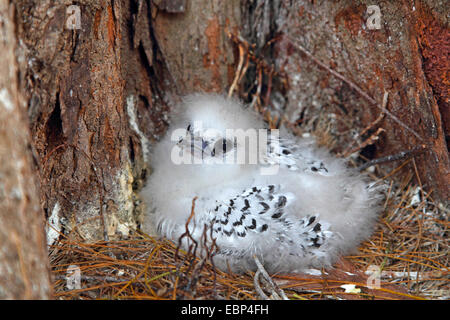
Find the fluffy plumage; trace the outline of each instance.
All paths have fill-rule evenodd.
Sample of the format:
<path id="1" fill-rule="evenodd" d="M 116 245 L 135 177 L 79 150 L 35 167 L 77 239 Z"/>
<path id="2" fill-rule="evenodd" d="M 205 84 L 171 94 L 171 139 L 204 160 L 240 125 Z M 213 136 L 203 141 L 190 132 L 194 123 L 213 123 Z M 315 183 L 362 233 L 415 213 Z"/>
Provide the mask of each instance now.
<path id="1" fill-rule="evenodd" d="M 193 197 L 198 197 L 195 204 L 195 215 L 189 226 L 190 232 L 200 244 L 205 224 L 209 229 L 208 234 L 215 238 L 219 250 L 214 257 L 215 264 L 222 269 L 230 268 L 235 272 L 255 268 L 253 256 L 257 256 L 269 272 L 290 272 L 312 267 L 330 267 L 338 256 L 355 249 L 360 242 L 370 236 L 379 210 L 379 189 L 370 184 L 364 176 L 346 166 L 342 159 L 337 159 L 324 150 L 317 147 L 312 140 L 295 137 L 287 133 L 281 134 L 280 139 L 268 138 L 267 151 L 258 163 L 214 163 L 219 158 L 233 157 L 239 148 L 249 151 L 247 146 L 227 135 L 226 129 L 264 129 L 265 125 L 260 116 L 251 110 L 246 110 L 237 100 L 230 100 L 218 95 L 197 94 L 186 97 L 173 115 L 170 130 L 154 148 L 151 156 L 153 172 L 141 194 L 149 209 L 143 230 L 150 230 L 153 225 L 159 234 L 176 242 L 185 231 L 185 224 L 190 214 Z M 175 164 L 173 158 L 181 152 L 201 161 L 197 164 Z M 276 174 L 268 175 L 261 174 L 261 168 L 279 164 Z M 214 133 L 205 131 L 210 128 L 215 128 Z M 188 241 L 185 237 L 183 244 L 188 245 Z"/>

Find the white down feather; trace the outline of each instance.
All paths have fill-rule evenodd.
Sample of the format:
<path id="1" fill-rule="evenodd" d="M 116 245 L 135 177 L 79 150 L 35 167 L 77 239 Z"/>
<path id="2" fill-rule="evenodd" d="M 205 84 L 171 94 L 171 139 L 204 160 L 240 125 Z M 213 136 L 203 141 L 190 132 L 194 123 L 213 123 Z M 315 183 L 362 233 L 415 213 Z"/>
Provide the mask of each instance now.
<path id="1" fill-rule="evenodd" d="M 172 161 L 174 147 L 182 144 L 176 135 L 172 136 L 174 130 L 187 133 L 188 126 L 194 139 L 207 140 L 203 135 L 206 129 L 214 127 L 221 137 L 226 137 L 226 129 L 261 129 L 267 126 L 256 112 L 246 109 L 237 101 L 218 95 L 196 94 L 186 97 L 173 113 L 169 130 L 159 143 L 154 146 L 150 156 L 153 171 L 141 193 L 141 197 L 147 205 L 148 210 L 143 229 L 147 231 L 157 228 L 159 234 L 176 242 L 185 231 L 185 224 L 190 214 L 193 197 L 198 197 L 195 203 L 195 221 L 190 226 L 191 233 L 199 240 L 204 224 L 211 225 L 220 252 L 214 257 L 216 266 L 225 270 L 229 265 L 233 271 L 243 271 L 255 268 L 252 255 L 257 254 L 269 272 L 291 272 L 313 267 L 327 267 L 332 265 L 340 255 L 354 251 L 360 243 L 371 235 L 380 210 L 380 187 L 374 187 L 366 177 L 355 170 L 347 167 L 344 160 L 336 158 L 325 150 L 317 147 L 312 139 L 302 139 L 286 133 L 281 133 L 281 152 L 269 154 L 267 159 L 280 164 L 278 172 L 272 175 L 262 175 L 260 169 L 268 164 L 176 164 Z M 215 150 L 216 155 L 210 156 L 215 137 L 211 143 L 203 149 L 208 152 L 207 160 L 215 159 L 220 150 Z M 225 155 L 235 152 L 234 148 Z M 201 128 L 195 127 L 201 121 Z"/>

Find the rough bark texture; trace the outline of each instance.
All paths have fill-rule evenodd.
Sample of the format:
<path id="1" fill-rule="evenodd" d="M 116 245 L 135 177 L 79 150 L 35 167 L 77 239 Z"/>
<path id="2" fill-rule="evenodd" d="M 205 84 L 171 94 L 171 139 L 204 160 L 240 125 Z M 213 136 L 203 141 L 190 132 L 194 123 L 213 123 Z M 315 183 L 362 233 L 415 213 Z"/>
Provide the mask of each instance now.
<path id="1" fill-rule="evenodd" d="M 26 112 L 26 104 L 21 95 L 21 87 L 18 77 L 18 70 L 17 51 L 14 18 L 14 5 L 6 0 L 0 0 L 0 51 L 2 55 L 0 62 L 0 222 L 0 299 L 48 299 L 51 294 L 49 272 L 42 211 L 39 205 L 39 198 L 36 186 L 35 172 L 32 168 L 32 158 L 30 150 L 31 137 Z"/>
<path id="2" fill-rule="evenodd" d="M 153 25 L 155 37 L 162 53 L 162 57 L 167 65 L 176 88 L 176 93 L 183 95 L 194 91 L 219 92 L 225 92 L 234 77 L 235 63 L 233 44 L 228 40 L 227 31 L 236 32 L 241 24 L 240 17 L 240 0 L 234 0 L 226 1 L 214 0 L 212 1 L 187 1 L 182 12 L 175 13 L 162 9 L 157 0 L 152 8 Z"/>
<path id="3" fill-rule="evenodd" d="M 89 241 L 104 238 L 126 237 L 136 229 L 140 220 L 133 189 L 138 188 L 145 169 L 144 161 L 148 140 L 164 128 L 164 104 L 158 96 L 158 71 L 154 69 L 153 47 L 148 20 L 149 15 L 146 1 L 77 1 L 80 12 L 80 29 L 68 29 L 66 23 L 70 14 L 67 10 L 72 1 L 18 1 L 17 11 L 20 28 L 19 33 L 28 61 L 28 69 L 23 72 L 28 84 L 29 114 L 32 126 L 33 140 L 39 159 L 41 179 L 41 201 L 48 217 L 55 213 L 51 220 L 61 226 L 61 232 Z"/>

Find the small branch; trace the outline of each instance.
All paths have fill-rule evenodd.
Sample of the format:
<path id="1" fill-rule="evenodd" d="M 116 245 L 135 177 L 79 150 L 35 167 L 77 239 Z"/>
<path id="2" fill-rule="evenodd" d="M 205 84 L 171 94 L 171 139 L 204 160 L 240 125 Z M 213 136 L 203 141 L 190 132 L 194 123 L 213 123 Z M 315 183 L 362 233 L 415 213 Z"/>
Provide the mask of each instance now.
<path id="1" fill-rule="evenodd" d="M 421 145 L 419 146 L 407 151 L 403 151 L 397 154 L 387 156 L 372 160 L 367 162 L 359 167 L 357 169 L 361 171 L 366 169 L 371 166 L 382 163 L 391 162 L 400 160 L 410 158 L 422 153 L 427 149 L 426 145 Z"/>
<path id="2" fill-rule="evenodd" d="M 187 236 L 194 244 L 194 250 L 193 254 L 195 257 L 198 244 L 197 242 L 192 236 L 189 230 L 189 225 L 191 221 L 195 214 L 195 201 L 196 201 L 198 197 L 194 197 L 192 200 L 191 212 L 185 224 L 185 232 L 179 237 L 178 241 L 178 245 L 175 253 L 175 257 L 178 258 L 178 252 L 181 247 L 181 243 L 183 238 Z"/>
<path id="3" fill-rule="evenodd" d="M 260 272 L 261 271 L 257 270 L 254 276 L 253 283 L 254 281 L 254 286 L 256 291 L 262 299 L 266 300 L 270 300 L 270 298 L 264 293 L 259 284 L 259 280 Z"/>
<path id="4" fill-rule="evenodd" d="M 243 70 L 244 61 L 246 60 L 248 61 L 245 56 L 246 56 L 248 48 L 244 47 L 245 46 L 241 43 L 238 44 L 239 52 L 239 61 L 238 65 L 232 85 L 231 84 L 228 94 L 229 99 L 232 95 L 235 88 L 239 82 L 242 78 L 246 70 L 247 69 Z"/>
<path id="5" fill-rule="evenodd" d="M 371 145 L 375 143 L 375 141 L 379 139 L 379 134 L 380 134 L 385 131 L 383 128 L 378 128 L 378 130 L 373 134 L 357 147 L 353 149 L 349 150 L 347 149 L 344 153 L 344 157 L 347 157 L 352 154 L 364 148 L 369 145 Z"/>
<path id="6" fill-rule="evenodd" d="M 372 144 L 378 139 L 378 135 L 385 129 L 380 130 L 381 128 L 374 134 L 369 137 L 364 143 L 360 144 L 358 148 L 354 149 L 350 149 L 358 142 L 358 138 L 363 136 L 366 133 L 373 128 L 384 118 L 385 113 L 386 112 L 382 111 L 376 120 L 371 123 L 365 128 L 363 130 L 351 145 L 343 152 L 338 155 L 339 156 L 347 157 L 358 150 L 361 149 L 370 144 Z M 383 101 L 382 105 L 383 109 L 386 109 L 387 104 L 388 100 L 388 92 L 384 92 Z"/>
<path id="7" fill-rule="evenodd" d="M 262 290 L 259 284 L 259 278 L 262 274 L 264 280 L 266 280 L 270 287 L 271 293 L 272 293 L 272 297 L 277 300 L 289 300 L 289 299 L 286 295 L 283 290 L 278 287 L 273 281 L 269 274 L 267 272 L 262 264 L 256 256 L 255 254 L 254 256 L 254 260 L 256 264 L 258 269 L 255 274 L 254 278 L 254 282 L 255 288 L 258 293 L 263 299 L 268 300 L 270 299 Z"/>

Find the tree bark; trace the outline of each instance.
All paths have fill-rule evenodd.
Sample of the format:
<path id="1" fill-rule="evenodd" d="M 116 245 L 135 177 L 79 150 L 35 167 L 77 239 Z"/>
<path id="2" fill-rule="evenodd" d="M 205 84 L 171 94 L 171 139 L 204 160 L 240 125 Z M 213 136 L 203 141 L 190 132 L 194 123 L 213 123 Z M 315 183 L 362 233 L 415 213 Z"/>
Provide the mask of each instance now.
<path id="1" fill-rule="evenodd" d="M 167 66 L 176 89 L 175 93 L 179 95 L 187 94 L 196 91 L 225 93 L 233 80 L 235 69 L 235 51 L 232 43 L 228 40 L 227 32 L 237 32 L 241 24 L 240 0 L 223 1 L 219 0 L 212 1 L 184 1 L 183 10 L 176 12 L 166 10 L 164 4 L 171 1 L 154 1 L 152 8 L 152 24 L 155 37 L 163 59 Z"/>
<path id="2" fill-rule="evenodd" d="M 44 232 L 44 217 L 40 208 L 35 173 L 32 167 L 32 158 L 30 150 L 31 137 L 26 112 L 26 104 L 21 94 L 21 85 L 18 77 L 17 46 L 14 19 L 14 4 L 7 0 L 0 0 L 0 51 L 2 55 L 0 62 L 0 222 L 0 299 L 48 299 L 51 295 L 47 254 Z"/>
<path id="3" fill-rule="evenodd" d="M 28 66 L 23 72 L 26 78 L 33 143 L 39 157 L 41 188 L 41 199 L 47 218 L 59 207 L 56 217 L 51 218 L 61 226 L 61 233 L 87 241 L 126 237 L 136 230 L 140 221 L 140 212 L 137 208 L 137 200 L 133 190 L 139 187 L 145 172 L 148 141 L 164 129 L 166 107 L 161 98 L 159 75 L 164 68 L 154 57 L 154 49 L 148 21 L 149 14 L 146 1 L 79 1 L 73 10 L 71 1 L 60 2 L 23 0 L 18 2 L 19 37 L 27 54 Z M 77 19 L 72 27 L 67 25 L 69 19 Z"/>

